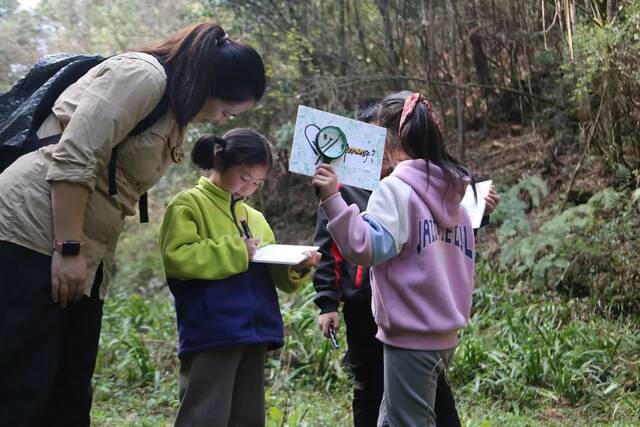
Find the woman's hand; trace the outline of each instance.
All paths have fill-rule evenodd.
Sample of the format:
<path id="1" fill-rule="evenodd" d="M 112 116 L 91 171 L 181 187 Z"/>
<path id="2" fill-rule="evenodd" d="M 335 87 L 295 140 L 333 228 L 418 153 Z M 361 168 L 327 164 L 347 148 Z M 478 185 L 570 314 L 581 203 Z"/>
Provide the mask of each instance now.
<path id="1" fill-rule="evenodd" d="M 52 296 L 54 303 L 58 303 L 63 309 L 69 304 L 80 300 L 84 294 L 84 288 L 87 276 L 87 271 L 86 260 L 82 254 L 71 256 L 63 256 L 55 250 L 52 257 L 51 272 Z"/>
<path id="2" fill-rule="evenodd" d="M 336 333 L 339 329 L 340 321 L 338 311 L 334 312 L 329 312 L 320 314 L 318 319 L 319 327 L 325 337 L 329 339 L 329 329 L 332 325 Z"/>
<path id="3" fill-rule="evenodd" d="M 337 176 L 333 167 L 327 164 L 321 164 L 316 167 L 315 175 L 313 175 L 312 184 L 319 188 L 321 201 L 323 201 L 330 197 L 338 192 L 338 187 Z"/>
<path id="4" fill-rule="evenodd" d="M 249 260 L 253 259 L 258 248 L 259 248 L 260 240 L 255 239 L 251 238 L 252 239 L 244 239 L 244 242 L 246 246 L 249 258 Z"/>
<path id="5" fill-rule="evenodd" d="M 59 241 L 72 240 L 79 242 L 83 240 L 84 220 L 89 194 L 89 190 L 81 185 L 64 182 L 55 182 L 51 183 L 51 193 L 54 239 Z M 52 257 L 51 272 L 52 296 L 53 301 L 60 304 L 64 308 L 69 304 L 80 300 L 84 293 L 84 287 L 87 275 L 86 261 L 83 254 L 63 256 L 55 250 Z"/>
<path id="6" fill-rule="evenodd" d="M 489 192 L 485 198 L 486 205 L 484 215 L 490 215 L 495 209 L 499 203 L 500 197 L 498 194 L 494 185 L 491 185 Z"/>

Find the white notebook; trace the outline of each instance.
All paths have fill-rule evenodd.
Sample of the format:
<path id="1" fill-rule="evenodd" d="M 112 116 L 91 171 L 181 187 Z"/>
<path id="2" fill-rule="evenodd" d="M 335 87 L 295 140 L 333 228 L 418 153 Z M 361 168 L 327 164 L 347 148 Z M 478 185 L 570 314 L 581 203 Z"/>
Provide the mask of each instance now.
<path id="1" fill-rule="evenodd" d="M 317 246 L 289 245 L 279 244 L 270 244 L 258 249 L 251 262 L 272 264 L 297 265 L 306 259 L 305 252 L 310 251 L 316 251 L 320 248 Z"/>
<path id="2" fill-rule="evenodd" d="M 461 203 L 461 205 L 467 209 L 470 216 L 473 228 L 476 229 L 480 227 L 486 206 L 485 197 L 489 192 L 492 182 L 492 180 L 480 182 L 475 184 L 477 195 L 477 202 L 476 202 L 471 184 L 467 187 L 465 195 Z"/>

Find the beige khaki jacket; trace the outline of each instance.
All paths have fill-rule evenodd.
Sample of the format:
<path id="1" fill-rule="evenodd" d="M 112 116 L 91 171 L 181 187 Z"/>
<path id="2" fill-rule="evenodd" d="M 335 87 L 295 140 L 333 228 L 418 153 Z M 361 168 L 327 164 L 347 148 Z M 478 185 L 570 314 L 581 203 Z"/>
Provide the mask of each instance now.
<path id="1" fill-rule="evenodd" d="M 182 136 L 172 115 L 169 111 L 147 130 L 137 135 L 128 137 L 129 132 L 157 106 L 165 90 L 167 77 L 162 66 L 153 56 L 142 53 L 126 53 L 109 58 L 89 71 L 86 75 L 65 90 L 56 101 L 51 114 L 39 129 L 38 134 L 40 138 L 62 133 L 60 142 L 22 156 L 0 175 L 0 240 L 12 242 L 47 255 L 53 254 L 53 230 L 50 182 L 59 181 L 79 184 L 88 188 L 90 193 L 85 216 L 83 253 L 87 261 L 88 275 L 85 285 L 85 294 L 89 296 L 99 263 L 103 263 L 103 279 L 100 289 L 100 297 L 104 298 L 111 277 L 117 239 L 123 228 L 125 215 L 134 215 L 139 197 L 157 182 L 171 163 L 171 149 L 182 144 Z M 112 149 L 118 145 L 117 170 L 117 195 L 108 195 L 108 165 Z"/>

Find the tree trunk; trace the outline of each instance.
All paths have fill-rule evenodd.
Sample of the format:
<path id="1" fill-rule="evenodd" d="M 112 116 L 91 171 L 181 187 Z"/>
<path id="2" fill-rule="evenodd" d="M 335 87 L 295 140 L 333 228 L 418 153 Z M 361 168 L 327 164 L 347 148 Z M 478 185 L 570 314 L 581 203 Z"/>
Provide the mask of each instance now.
<path id="1" fill-rule="evenodd" d="M 398 66 L 398 61 L 397 56 L 395 53 L 395 48 L 393 34 L 393 24 L 390 15 L 389 0 L 376 0 L 376 4 L 383 21 L 383 34 L 380 35 L 384 41 L 384 45 L 386 50 L 388 65 L 388 71 L 393 72 L 391 73 L 397 72 Z"/>
<path id="2" fill-rule="evenodd" d="M 478 22 L 475 0 L 470 0 L 468 3 L 468 25 L 469 39 L 472 49 L 472 57 L 478 81 L 478 83 L 488 86 L 494 85 L 491 78 L 491 72 L 487 57 L 484 52 L 483 43 L 480 26 Z M 483 98 L 487 101 L 492 92 L 489 88 L 483 88 L 482 91 Z"/>
<path id="3" fill-rule="evenodd" d="M 360 47 L 362 54 L 363 60 L 365 64 L 368 58 L 368 50 L 366 44 L 363 28 L 360 19 L 360 15 L 358 7 L 359 0 L 354 0 L 353 2 L 355 18 L 356 30 Z"/>
<path id="4" fill-rule="evenodd" d="M 338 37 L 340 52 L 340 74 L 344 77 L 347 73 L 348 55 L 347 50 L 346 27 L 346 23 L 345 16 L 346 0 L 339 0 L 339 20 Z"/>

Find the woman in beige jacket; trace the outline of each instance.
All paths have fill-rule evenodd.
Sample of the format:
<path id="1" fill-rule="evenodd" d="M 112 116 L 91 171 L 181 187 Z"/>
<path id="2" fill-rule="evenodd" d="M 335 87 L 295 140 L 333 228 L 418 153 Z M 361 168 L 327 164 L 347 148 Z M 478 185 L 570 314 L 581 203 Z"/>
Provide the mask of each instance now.
<path id="1" fill-rule="evenodd" d="M 22 156 L 0 175 L 0 420 L 10 426 L 88 426 L 91 403 L 91 379 L 95 365 L 102 313 L 102 304 L 111 275 L 116 244 L 126 216 L 133 215 L 139 198 L 158 181 L 170 165 L 181 160 L 183 135 L 188 124 L 194 122 L 224 123 L 228 118 L 252 108 L 265 91 L 265 71 L 261 57 L 254 49 L 228 38 L 223 29 L 215 24 L 203 23 L 185 30 L 158 46 L 113 56 L 99 64 L 64 91 L 57 100 L 49 116 L 38 130 L 38 138 L 61 134 L 59 142 Z M 167 112 L 142 133 L 130 137 L 131 130 L 154 110 L 166 92 L 169 105 Z M 117 193 L 110 196 L 108 166 L 115 147 L 118 153 L 115 174 Z"/>

